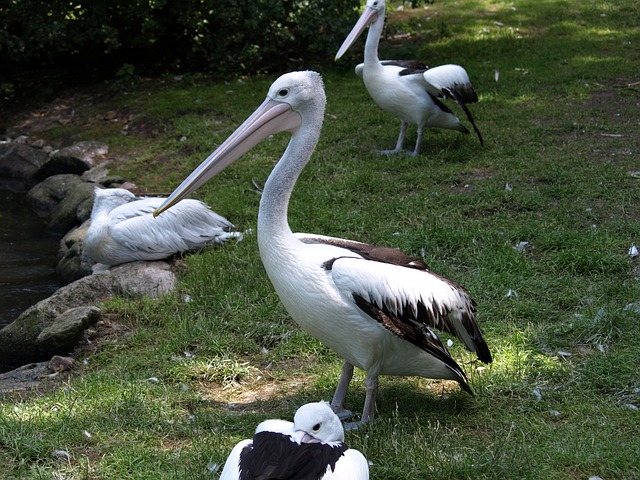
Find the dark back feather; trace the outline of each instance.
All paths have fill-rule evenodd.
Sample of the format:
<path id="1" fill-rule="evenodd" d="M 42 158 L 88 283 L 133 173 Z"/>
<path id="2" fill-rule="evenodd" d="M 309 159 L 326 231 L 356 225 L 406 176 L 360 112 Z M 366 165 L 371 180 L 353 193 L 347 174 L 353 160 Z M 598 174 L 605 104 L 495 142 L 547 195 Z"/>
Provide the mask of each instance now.
<path id="1" fill-rule="evenodd" d="M 348 448 L 345 444 L 338 442 L 336 446 L 320 443 L 306 443 L 298 444 L 287 435 L 279 433 L 264 431 L 254 435 L 252 444 L 245 446 L 240 455 L 240 480 L 320 480 L 329 467 L 334 472 L 336 463 Z"/>
<path id="2" fill-rule="evenodd" d="M 386 60 L 380 62 L 384 66 L 396 66 L 404 69 L 398 73 L 402 76 L 414 74 L 422 74 L 430 68 L 422 62 L 415 60 Z"/>

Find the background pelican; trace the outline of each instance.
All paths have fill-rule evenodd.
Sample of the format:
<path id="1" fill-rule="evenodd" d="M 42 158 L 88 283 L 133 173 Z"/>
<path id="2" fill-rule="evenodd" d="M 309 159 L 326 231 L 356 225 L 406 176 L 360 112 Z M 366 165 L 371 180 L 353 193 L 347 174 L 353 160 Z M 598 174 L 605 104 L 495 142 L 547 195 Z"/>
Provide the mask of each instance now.
<path id="1" fill-rule="evenodd" d="M 455 335 L 484 362 L 491 362 L 491 354 L 474 319 L 474 303 L 465 291 L 455 283 L 428 271 L 424 262 L 395 250 L 337 238 L 307 234 L 293 235 L 287 217 L 288 203 L 296 181 L 310 158 L 319 138 L 326 101 L 321 76 L 314 72 L 294 72 L 282 76 L 273 83 L 263 104 L 180 185 L 154 215 L 167 210 L 271 134 L 290 130 L 292 136 L 287 149 L 267 179 L 260 203 L 258 218 L 258 243 L 264 266 L 281 300 L 294 320 L 304 329 L 345 359 L 339 384 L 332 401 L 332 407 L 339 413 L 345 412 L 344 402 L 354 365 L 366 371 L 366 398 L 361 421 L 373 419 L 379 374 L 407 375 L 456 380 L 465 390 L 470 391 L 465 375 L 432 329 L 438 328 Z"/>
<path id="2" fill-rule="evenodd" d="M 378 45 L 383 28 L 386 8 L 385 0 L 367 0 L 365 10 L 343 43 L 336 55 L 336 60 L 340 58 L 370 24 L 365 46 L 364 63 L 356 66 L 355 71 L 362 78 L 371 97 L 381 109 L 401 119 L 400 132 L 395 149 L 381 152 L 387 154 L 401 152 L 408 124 L 417 125 L 417 139 L 413 155 L 420 154 L 423 131 L 424 127 L 433 127 L 456 130 L 465 133 L 469 131 L 449 108 L 441 102 L 439 98 L 452 99 L 458 103 L 471 123 L 482 145 L 483 139 L 466 104 L 478 102 L 477 95 L 464 68 L 458 65 L 446 65 L 430 68 L 418 61 L 389 60 L 381 62 L 378 57 Z"/>
<path id="3" fill-rule="evenodd" d="M 196 200 L 189 200 L 164 218 L 154 219 L 152 213 L 167 199 L 151 197 L 138 197 L 129 191 L 121 188 L 103 189 L 96 187 L 90 225 L 84 241 L 85 253 L 96 262 L 108 265 L 114 265 L 139 260 L 156 260 L 166 258 L 178 252 L 193 250 L 210 243 L 221 243 L 230 238 L 242 238 L 242 233 L 230 231 L 235 228 L 233 224 L 213 211 L 205 204 Z"/>
<path id="4" fill-rule="evenodd" d="M 243 440 L 236 445 L 228 457 L 219 480 L 230 480 L 267 478 L 274 479 L 365 480 L 369 479 L 368 462 L 359 450 L 350 449 L 344 442 L 344 430 L 340 421 L 327 402 L 305 404 L 296 411 L 293 423 L 282 420 L 267 420 L 259 424 L 252 439 Z"/>

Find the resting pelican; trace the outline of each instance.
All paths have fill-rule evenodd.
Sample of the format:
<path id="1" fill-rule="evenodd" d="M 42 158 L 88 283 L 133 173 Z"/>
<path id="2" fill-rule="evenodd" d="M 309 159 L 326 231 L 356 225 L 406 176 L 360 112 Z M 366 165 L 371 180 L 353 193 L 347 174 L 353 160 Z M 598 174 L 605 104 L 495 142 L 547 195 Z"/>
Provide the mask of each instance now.
<path id="1" fill-rule="evenodd" d="M 455 130 L 465 133 L 469 131 L 449 108 L 441 102 L 438 98 L 453 99 L 462 108 L 473 127 L 482 145 L 483 139 L 466 104 L 478 102 L 477 95 L 464 68 L 458 65 L 446 65 L 430 68 L 418 61 L 387 60 L 381 62 L 378 57 L 378 45 L 383 28 L 386 8 L 385 0 L 367 0 L 364 11 L 336 54 L 336 61 L 340 58 L 363 32 L 367 26 L 371 25 L 366 40 L 364 55 L 364 63 L 356 66 L 355 71 L 362 78 L 371 97 L 381 109 L 401 119 L 400 133 L 394 150 L 383 150 L 383 154 L 394 154 L 402 150 L 407 124 L 417 125 L 417 141 L 412 155 L 417 156 L 420 152 L 424 127 L 431 127 Z"/>
<path id="2" fill-rule="evenodd" d="M 243 440 L 234 447 L 225 464 L 219 480 L 287 479 L 364 480 L 369 479 L 368 462 L 359 450 L 350 449 L 344 442 L 344 430 L 340 421 L 327 402 L 308 403 L 295 412 L 294 423 L 282 420 L 267 420 L 259 424 L 252 439 Z"/>
<path id="3" fill-rule="evenodd" d="M 475 304 L 463 288 L 451 281 L 429 271 L 423 261 L 396 250 L 343 239 L 309 234 L 293 234 L 287 220 L 288 203 L 296 181 L 310 158 L 319 138 L 326 100 L 321 76 L 313 71 L 287 73 L 274 82 L 265 101 L 242 125 L 186 178 L 154 215 L 167 210 L 271 134 L 284 131 L 293 133 L 288 146 L 266 181 L 259 207 L 257 234 L 260 253 L 265 268 L 279 296 L 292 318 L 305 330 L 345 359 L 340 380 L 331 405 L 339 415 L 345 414 L 344 401 L 355 366 L 366 371 L 366 396 L 361 422 L 373 419 L 379 374 L 454 379 L 467 391 L 471 392 L 464 373 L 432 330 L 437 328 L 456 336 L 484 362 L 491 362 L 491 354 L 474 319 Z"/>
<path id="4" fill-rule="evenodd" d="M 121 188 L 103 189 L 95 187 L 95 197 L 90 222 L 84 241 L 84 248 L 87 255 L 96 262 L 108 265 L 114 265 L 139 260 L 156 260 L 166 258 L 176 253 L 196 249 L 210 243 L 221 243 L 230 238 L 241 238 L 242 233 L 229 231 L 235 228 L 233 224 L 213 211 L 201 201 L 189 200 L 165 218 L 155 219 L 152 214 L 166 199 L 151 197 L 138 197 L 129 191 Z"/>

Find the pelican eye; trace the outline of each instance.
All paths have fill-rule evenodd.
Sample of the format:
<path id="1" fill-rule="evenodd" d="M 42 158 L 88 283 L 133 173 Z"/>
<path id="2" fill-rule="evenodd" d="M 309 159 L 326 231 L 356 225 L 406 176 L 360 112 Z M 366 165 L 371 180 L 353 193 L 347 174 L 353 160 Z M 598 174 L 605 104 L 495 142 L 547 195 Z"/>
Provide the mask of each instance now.
<path id="1" fill-rule="evenodd" d="M 289 89 L 283 88 L 277 92 L 277 95 L 280 97 L 286 97 L 289 93 Z"/>
<path id="2" fill-rule="evenodd" d="M 313 425 L 313 431 L 318 431 L 320 429 L 321 425 L 321 423 L 320 423 Z"/>

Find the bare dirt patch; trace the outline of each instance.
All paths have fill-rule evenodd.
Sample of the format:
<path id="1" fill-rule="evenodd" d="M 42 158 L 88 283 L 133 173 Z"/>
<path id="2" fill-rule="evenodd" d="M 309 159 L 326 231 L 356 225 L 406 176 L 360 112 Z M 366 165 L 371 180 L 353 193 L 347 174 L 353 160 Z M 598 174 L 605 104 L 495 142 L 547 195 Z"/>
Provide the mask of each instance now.
<path id="1" fill-rule="evenodd" d="M 223 406 L 230 411 L 251 412 L 266 412 L 271 410 L 270 404 L 275 401 L 279 404 L 282 402 L 282 397 L 297 391 L 302 383 L 301 379 L 306 379 L 305 383 L 309 381 L 309 375 L 303 371 L 312 360 L 307 359 L 303 360 L 287 360 L 281 361 L 276 364 L 272 363 L 259 368 L 255 368 L 252 375 L 244 377 L 242 381 L 224 386 L 216 383 L 202 384 L 200 388 L 206 400 L 213 401 Z"/>

